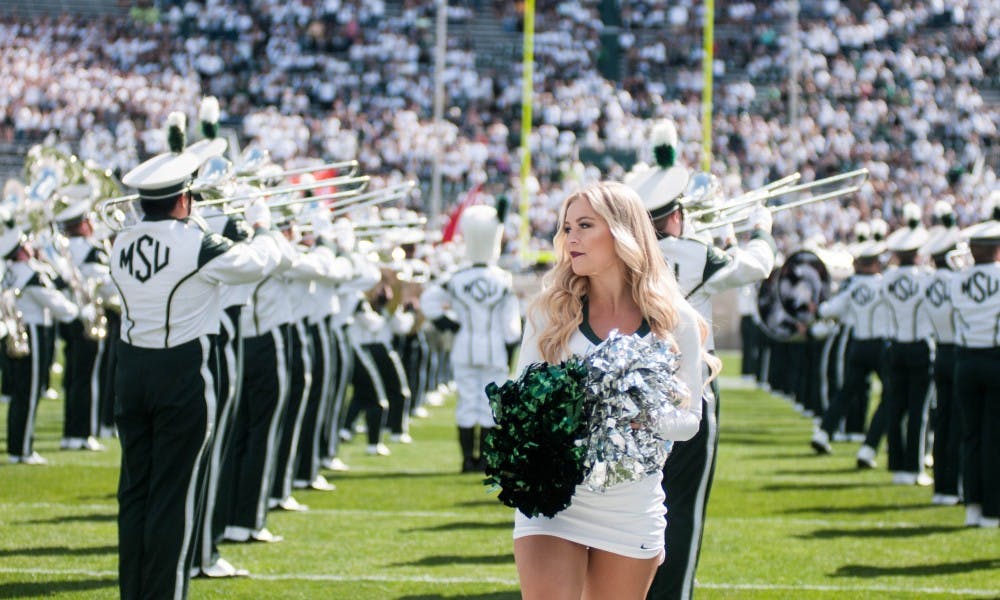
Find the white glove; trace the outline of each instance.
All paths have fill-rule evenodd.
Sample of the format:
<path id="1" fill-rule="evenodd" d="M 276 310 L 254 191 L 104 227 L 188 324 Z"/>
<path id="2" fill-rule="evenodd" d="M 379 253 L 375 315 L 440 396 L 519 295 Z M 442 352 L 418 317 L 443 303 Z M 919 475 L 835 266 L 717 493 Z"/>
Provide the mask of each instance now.
<path id="1" fill-rule="evenodd" d="M 314 213 L 311 218 L 311 224 L 314 236 L 333 237 L 333 225 L 327 217 L 326 215 L 319 213 Z"/>
<path id="2" fill-rule="evenodd" d="M 736 243 L 736 236 L 733 224 L 729 223 L 729 224 L 714 228 L 711 231 L 713 238 L 721 241 L 724 247 L 727 247 Z"/>
<path id="3" fill-rule="evenodd" d="M 254 228 L 261 227 L 269 230 L 271 224 L 271 218 L 270 209 L 262 199 L 257 198 L 248 205 L 244 211 L 244 216 L 247 222 Z"/>
<path id="4" fill-rule="evenodd" d="M 86 304 L 80 309 L 79 314 L 80 319 L 85 322 L 92 322 L 96 320 L 97 316 L 96 307 L 92 304 Z"/>
<path id="5" fill-rule="evenodd" d="M 766 233 L 770 234 L 772 230 L 773 218 L 772 212 L 761 204 L 757 204 L 752 210 L 748 217 L 748 223 L 751 229 L 760 229 Z"/>

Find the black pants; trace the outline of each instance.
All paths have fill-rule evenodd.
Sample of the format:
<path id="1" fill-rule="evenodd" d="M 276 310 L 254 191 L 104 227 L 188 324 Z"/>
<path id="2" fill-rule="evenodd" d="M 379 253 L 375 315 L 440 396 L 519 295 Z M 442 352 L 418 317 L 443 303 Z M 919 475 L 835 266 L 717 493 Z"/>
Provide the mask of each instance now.
<path id="1" fill-rule="evenodd" d="M 99 417 L 100 425 L 109 428 L 114 426 L 115 390 L 114 381 L 117 364 L 117 352 L 118 346 L 116 342 L 120 337 L 121 318 L 119 314 L 109 310 L 106 314 L 108 321 L 104 356 L 102 360 L 102 372 L 100 389 L 101 393 L 99 401 Z"/>
<path id="2" fill-rule="evenodd" d="M 85 438 L 98 434 L 98 422 L 101 393 L 100 384 L 105 340 L 97 341 L 86 338 L 81 320 L 60 325 L 60 331 L 65 343 L 64 349 L 65 365 L 63 380 L 64 394 L 64 415 L 63 436 L 67 438 Z"/>
<path id="3" fill-rule="evenodd" d="M 365 413 L 368 443 L 372 445 L 379 443 L 386 420 L 386 414 L 389 404 L 385 382 L 381 379 L 384 369 L 379 367 L 378 362 L 385 364 L 388 360 L 388 350 L 384 344 L 374 343 L 355 347 L 354 359 L 355 365 L 352 378 L 353 394 L 345 420 L 345 425 L 350 427 L 363 409 Z"/>
<path id="4" fill-rule="evenodd" d="M 216 360 L 210 362 L 217 383 L 216 388 L 217 401 L 215 425 L 202 466 L 205 473 L 201 480 L 204 484 L 204 503 L 197 520 L 197 525 L 193 539 L 193 565 L 198 568 L 211 567 L 220 557 L 218 546 L 222 539 L 227 518 L 233 479 L 232 462 L 227 460 L 231 446 L 235 410 L 239 363 L 236 353 L 238 343 L 239 305 L 225 309 L 215 350 Z"/>
<path id="5" fill-rule="evenodd" d="M 307 325 L 307 332 L 314 354 L 312 358 L 311 383 L 306 402 L 298 444 L 298 462 L 294 479 L 311 482 L 319 475 L 320 447 L 320 434 L 323 422 L 328 412 L 331 394 L 329 373 L 331 372 L 331 349 L 327 323 L 322 322 Z"/>
<path id="6" fill-rule="evenodd" d="M 342 326 L 332 325 L 329 330 L 333 362 L 337 367 L 332 370 L 330 407 L 324 422 L 320 444 L 323 458 L 337 457 L 339 446 L 339 431 L 344 425 L 347 414 L 346 400 L 348 383 L 351 382 L 354 370 L 354 352 L 348 339 L 348 333 Z"/>
<path id="7" fill-rule="evenodd" d="M 866 407 L 870 388 L 870 377 L 872 373 L 878 374 L 880 380 L 885 381 L 884 358 L 885 341 L 881 338 L 865 339 L 854 338 L 849 341 L 845 360 L 843 385 L 824 414 L 820 427 L 832 437 L 835 431 L 839 429 L 842 418 L 858 410 L 856 404 L 863 402 Z M 880 432 L 872 447 L 877 448 L 881 434 Z"/>
<path id="8" fill-rule="evenodd" d="M 51 343 L 55 336 L 53 327 L 33 324 L 25 324 L 29 339 L 30 354 L 22 358 L 8 358 L 4 372 L 5 389 L 11 396 L 7 417 L 7 453 L 12 456 L 29 456 L 33 451 L 33 441 L 38 402 L 48 387 Z"/>
<path id="9" fill-rule="evenodd" d="M 955 345 L 939 343 L 936 348 L 934 371 L 934 382 L 936 393 L 936 404 L 932 417 L 932 423 L 934 438 L 932 451 L 934 459 L 934 491 L 939 494 L 958 496 L 958 488 L 961 439 L 961 421 L 960 402 L 954 398 Z"/>
<path id="10" fill-rule="evenodd" d="M 427 341 L 422 331 L 402 338 L 398 350 L 403 363 L 406 377 L 409 386 L 410 396 L 410 411 L 424 405 L 424 397 L 427 390 L 427 380 L 429 365 L 429 355 Z"/>
<path id="11" fill-rule="evenodd" d="M 284 343 L 277 328 L 265 334 L 244 339 L 244 367 L 238 407 L 233 427 L 232 455 L 234 462 L 234 478 L 230 525 L 254 529 L 262 529 L 266 521 L 267 502 L 277 447 L 279 416 L 287 387 L 286 365 Z"/>
<path id="12" fill-rule="evenodd" d="M 997 373 L 1000 362 L 1000 348 L 976 349 L 958 347 L 955 354 L 955 400 L 961 404 L 961 477 L 966 504 L 981 504 L 983 517 L 1000 518 L 1000 468 L 997 463 L 1000 456 L 1000 378 Z"/>
<path id="13" fill-rule="evenodd" d="M 702 399 L 702 418 L 698 433 L 690 440 L 674 443 L 663 470 L 663 487 L 666 497 L 665 561 L 658 568 L 647 597 L 651 600 L 660 600 L 692 597 L 694 578 L 699 556 L 707 506 L 715 471 L 718 436 L 719 405 L 717 384 L 714 380 L 711 388 L 716 397 Z"/>
<path id="14" fill-rule="evenodd" d="M 889 471 L 915 473 L 923 471 L 923 462 L 931 377 L 930 349 L 926 342 L 903 343 L 894 341 L 890 343 L 887 355 L 887 388 L 883 396 L 888 399 L 887 438 Z"/>
<path id="15" fill-rule="evenodd" d="M 742 350 L 741 371 L 741 375 L 745 375 L 756 376 L 759 371 L 761 345 L 759 339 L 760 333 L 758 328 L 751 315 L 742 315 L 740 321 L 740 329 Z"/>
<path id="16" fill-rule="evenodd" d="M 206 336 L 169 349 L 144 349 L 119 341 L 119 357 L 115 383 L 117 390 L 116 420 L 122 447 L 122 461 L 118 493 L 119 507 L 119 582 L 121 598 L 186 597 L 189 577 L 189 544 L 197 511 L 197 490 L 198 466 L 212 429 L 215 411 L 214 383 L 208 365 L 215 340 Z"/>
<path id="17" fill-rule="evenodd" d="M 299 439 L 306 408 L 308 395 L 312 386 L 311 352 L 308 337 L 301 322 L 290 324 L 284 329 L 289 369 L 290 384 L 286 403 L 280 417 L 278 451 L 270 497 L 277 500 L 283 500 L 292 495 L 292 479 L 297 467 Z"/>

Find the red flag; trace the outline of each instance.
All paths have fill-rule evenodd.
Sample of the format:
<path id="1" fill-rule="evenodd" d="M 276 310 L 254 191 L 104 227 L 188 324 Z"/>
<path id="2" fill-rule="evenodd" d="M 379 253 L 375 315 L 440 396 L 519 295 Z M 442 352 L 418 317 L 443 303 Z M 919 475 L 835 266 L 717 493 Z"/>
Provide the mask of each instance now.
<path id="1" fill-rule="evenodd" d="M 449 218 L 442 231 L 442 243 L 452 241 L 457 229 L 461 215 L 465 208 L 474 204 L 482 187 L 482 182 L 468 191 L 464 198 L 451 212 Z"/>

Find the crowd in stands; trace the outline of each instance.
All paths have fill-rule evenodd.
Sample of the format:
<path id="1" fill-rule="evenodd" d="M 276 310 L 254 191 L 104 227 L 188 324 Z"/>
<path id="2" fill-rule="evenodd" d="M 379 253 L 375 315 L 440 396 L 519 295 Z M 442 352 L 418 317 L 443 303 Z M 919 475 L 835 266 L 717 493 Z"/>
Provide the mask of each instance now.
<path id="1" fill-rule="evenodd" d="M 219 97 L 225 123 L 236 127 L 244 142 L 266 146 L 275 160 L 284 162 L 312 156 L 333 160 L 357 157 L 365 171 L 431 180 L 436 152 L 441 151 L 446 207 L 479 182 L 487 193 L 519 197 L 520 64 L 490 65 L 479 57 L 464 25 L 484 14 L 513 36 L 523 24 L 523 4 L 483 0 L 452 0 L 445 80 L 446 124 L 433 124 L 435 3 L 415 0 L 185 0 L 163 3 L 157 20 L 59 17 L 25 20 L 7 14 L 0 19 L 0 139 L 31 141 L 56 131 L 80 155 L 122 172 L 165 147 L 165 114 L 181 107 L 194 123 L 201 95 Z M 1000 1 L 791 1 L 716 2 L 717 39 L 712 168 L 731 195 L 800 170 L 804 181 L 864 166 L 873 174 L 858 196 L 781 214 L 774 225 L 780 245 L 787 250 L 812 236 L 844 240 L 856 220 L 879 213 L 894 225 L 904 202 L 915 201 L 929 214 L 935 199 L 952 199 L 962 224 L 978 219 L 977 208 L 997 181 L 987 159 L 998 150 L 999 107 L 985 105 L 980 89 L 1000 87 Z M 653 0 L 621 3 L 618 39 L 624 51 L 622 82 L 607 81 L 597 68 L 605 30 L 598 0 L 552 1 L 537 1 L 534 129 L 531 137 L 534 246 L 544 247 L 552 237 L 557 203 L 583 178 L 622 178 L 633 160 L 651 161 L 647 134 L 656 118 L 674 118 L 682 140 L 682 160 L 694 168 L 701 163 L 701 2 Z M 789 123 L 790 75 L 797 72 L 798 115 Z M 798 35 L 792 35 L 790 14 L 799 4 Z M 578 164 L 582 155 L 603 157 Z"/>

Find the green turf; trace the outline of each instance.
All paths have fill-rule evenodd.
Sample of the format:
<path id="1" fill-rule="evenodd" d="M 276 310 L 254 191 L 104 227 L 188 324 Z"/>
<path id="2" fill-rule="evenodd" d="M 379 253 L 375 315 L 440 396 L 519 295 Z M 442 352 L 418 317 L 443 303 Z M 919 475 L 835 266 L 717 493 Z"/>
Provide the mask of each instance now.
<path id="1" fill-rule="evenodd" d="M 719 466 L 711 499 L 698 578 L 698 598 L 861 598 L 1000 597 L 1000 535 L 995 531 L 963 528 L 961 507 L 931 507 L 929 489 L 892 486 L 884 469 L 864 473 L 854 470 L 854 444 L 836 444 L 834 456 L 816 457 L 807 445 L 812 425 L 784 401 L 724 378 Z M 410 599 L 461 598 L 495 600 L 519 598 L 511 542 L 512 512 L 494 499 L 473 475 L 461 475 L 451 404 L 433 410 L 432 418 L 412 422 L 413 445 L 392 445 L 392 457 L 365 457 L 360 441 L 345 445 L 345 458 L 353 470 L 331 477 L 339 489 L 330 493 L 302 491 L 295 496 L 313 509 L 307 513 L 271 513 L 267 526 L 287 539 L 280 544 L 224 545 L 222 554 L 233 563 L 251 570 L 254 579 L 193 581 L 192 598 L 263 598 Z M 62 410 L 60 401 L 45 400 L 40 409 L 37 449 L 52 462 L 46 467 L 0 465 L 0 597 L 115 598 L 117 444 L 106 453 L 58 452 Z M 739 359 L 726 355 L 727 372 L 733 372 Z"/>

